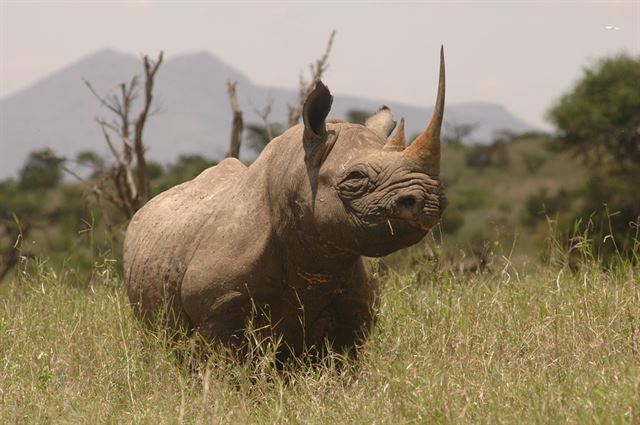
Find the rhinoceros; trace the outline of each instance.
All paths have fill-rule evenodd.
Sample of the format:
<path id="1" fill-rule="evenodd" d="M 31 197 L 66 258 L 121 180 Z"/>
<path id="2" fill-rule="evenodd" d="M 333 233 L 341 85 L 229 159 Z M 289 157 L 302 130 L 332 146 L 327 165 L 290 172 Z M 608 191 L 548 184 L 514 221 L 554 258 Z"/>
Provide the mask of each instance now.
<path id="1" fill-rule="evenodd" d="M 336 350 L 351 350 L 365 339 L 372 325 L 377 286 L 366 257 L 380 257 L 419 242 L 438 221 L 447 203 L 440 180 L 440 130 L 443 119 L 445 90 L 444 56 L 441 48 L 439 83 L 435 108 L 428 127 L 406 148 L 403 118 L 392 138 L 390 134 L 397 125 L 389 108 L 383 107 L 362 125 L 327 118 L 333 99 L 327 87 L 319 80 L 303 105 L 303 121 L 272 140 L 250 167 L 230 157 L 193 178 L 156 196 L 135 214 L 128 227 L 124 244 L 124 266 L 128 296 L 138 317 L 145 319 L 164 313 L 166 327 L 181 327 L 234 351 L 243 346 L 247 325 L 266 328 L 280 339 L 287 355 L 297 355 L 310 348 L 331 344 Z"/>

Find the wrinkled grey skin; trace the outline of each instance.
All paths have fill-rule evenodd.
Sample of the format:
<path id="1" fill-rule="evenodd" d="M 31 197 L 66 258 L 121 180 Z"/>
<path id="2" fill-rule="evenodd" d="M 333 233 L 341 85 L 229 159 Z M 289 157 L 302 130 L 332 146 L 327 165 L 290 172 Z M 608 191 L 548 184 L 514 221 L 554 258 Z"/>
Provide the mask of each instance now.
<path id="1" fill-rule="evenodd" d="M 382 256 L 417 243 L 438 221 L 446 203 L 438 176 L 439 162 L 439 132 L 444 102 L 444 77 L 442 73 L 439 92 L 440 116 L 436 113 L 421 142 L 417 141 L 405 150 L 401 124 L 393 141 L 386 140 L 395 125 L 390 111 L 383 107 L 365 126 L 326 119 L 333 97 L 320 81 L 304 106 L 304 123 L 292 128 L 271 142 L 254 163 L 247 167 L 235 159 L 226 159 L 193 179 L 156 196 L 135 215 L 127 230 L 124 247 L 124 265 L 129 297 L 139 318 L 151 318 L 165 307 L 166 325 L 198 332 L 208 341 L 221 343 L 232 349 L 241 348 L 248 318 L 254 317 L 256 327 L 270 322 L 269 332 L 281 337 L 291 355 L 301 353 L 305 347 L 320 347 L 328 340 L 336 349 L 351 349 L 370 330 L 377 285 L 363 256 Z"/>

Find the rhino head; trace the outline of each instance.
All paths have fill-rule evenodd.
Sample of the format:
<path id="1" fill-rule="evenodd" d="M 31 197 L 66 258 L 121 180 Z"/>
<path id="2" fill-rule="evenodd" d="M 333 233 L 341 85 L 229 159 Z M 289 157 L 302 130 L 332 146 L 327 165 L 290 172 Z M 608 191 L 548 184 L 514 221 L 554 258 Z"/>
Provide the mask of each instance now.
<path id="1" fill-rule="evenodd" d="M 440 131 L 443 119 L 445 92 L 444 54 L 441 48 L 439 85 L 435 108 L 430 122 L 424 131 L 407 147 L 404 132 L 404 119 L 401 119 L 395 134 L 389 137 L 396 124 L 390 109 L 383 107 L 362 125 L 327 119 L 333 99 L 327 87 L 319 80 L 303 107 L 304 128 L 302 142 L 308 192 L 303 200 L 294 204 L 308 206 L 306 211 L 299 211 L 295 221 L 303 220 L 303 232 L 312 231 L 334 249 L 365 256 L 382 256 L 416 243 L 422 239 L 431 228 L 437 224 L 447 203 L 439 176 L 440 166 Z"/>

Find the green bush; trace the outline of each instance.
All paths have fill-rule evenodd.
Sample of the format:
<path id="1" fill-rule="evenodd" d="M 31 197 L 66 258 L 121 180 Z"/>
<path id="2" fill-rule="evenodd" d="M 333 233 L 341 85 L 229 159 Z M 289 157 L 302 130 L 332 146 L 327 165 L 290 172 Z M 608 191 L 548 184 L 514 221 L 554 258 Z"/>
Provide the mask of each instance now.
<path id="1" fill-rule="evenodd" d="M 524 212 L 523 223 L 531 226 L 535 225 L 538 221 L 545 219 L 547 217 L 554 217 L 561 212 L 570 211 L 572 195 L 567 190 L 561 189 L 551 196 L 547 188 L 543 188 L 537 193 L 526 198 Z"/>
<path id="2" fill-rule="evenodd" d="M 478 186 L 474 187 L 461 188 L 451 200 L 451 205 L 450 209 L 457 209 L 463 211 L 478 209 L 487 205 L 489 201 L 489 193 L 483 188 Z"/>
<path id="3" fill-rule="evenodd" d="M 523 152 L 521 156 L 526 169 L 529 174 L 536 174 L 537 172 L 544 164 L 546 160 L 546 157 L 542 155 Z"/>
<path id="4" fill-rule="evenodd" d="M 442 218 L 441 223 L 442 229 L 444 233 L 454 235 L 464 224 L 464 216 L 462 212 L 458 209 L 454 208 L 447 208 L 447 209 Z"/>

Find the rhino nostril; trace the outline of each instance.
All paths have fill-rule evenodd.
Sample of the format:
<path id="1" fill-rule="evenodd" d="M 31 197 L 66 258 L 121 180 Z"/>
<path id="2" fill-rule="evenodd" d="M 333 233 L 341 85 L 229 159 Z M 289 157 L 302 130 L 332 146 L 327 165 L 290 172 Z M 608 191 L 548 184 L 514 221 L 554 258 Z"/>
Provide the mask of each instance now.
<path id="1" fill-rule="evenodd" d="M 397 203 L 398 207 L 409 210 L 413 210 L 414 209 L 416 205 L 416 201 L 415 197 L 411 196 L 403 196 L 398 199 Z"/>

